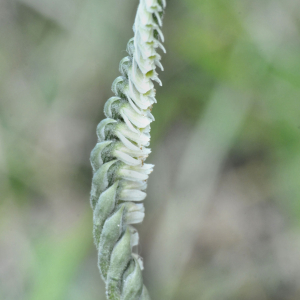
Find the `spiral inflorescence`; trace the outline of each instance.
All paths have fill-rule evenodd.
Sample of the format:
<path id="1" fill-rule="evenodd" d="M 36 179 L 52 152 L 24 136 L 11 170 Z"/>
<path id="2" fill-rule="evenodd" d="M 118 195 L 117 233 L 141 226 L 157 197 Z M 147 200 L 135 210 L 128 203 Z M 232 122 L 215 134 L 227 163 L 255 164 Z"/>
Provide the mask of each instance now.
<path id="1" fill-rule="evenodd" d="M 153 165 L 143 163 L 151 151 L 148 147 L 150 139 L 150 123 L 155 120 L 151 112 L 152 106 L 156 101 L 153 80 L 161 83 L 155 70 L 157 66 L 163 69 L 160 61 L 161 57 L 156 51 L 157 47 L 166 52 L 160 41 L 165 41 L 161 31 L 163 11 L 166 5 L 166 0 L 140 0 L 133 29 L 134 37 L 129 40 L 127 47 L 128 56 L 122 59 L 120 63 L 121 76 L 115 79 L 111 88 L 115 95 L 106 101 L 104 112 L 107 118 L 101 121 L 97 128 L 98 142 L 91 154 L 91 162 L 93 170 L 93 176 L 91 194 L 91 204 L 93 211 L 93 227 L 94 239 L 98 252 L 98 264 L 101 275 L 106 285 L 107 299 L 141 300 L 150 299 L 147 290 L 143 284 L 142 273 L 143 265 L 141 257 L 132 252 L 132 248 L 138 244 L 138 231 L 131 225 L 142 222 L 144 215 L 144 207 L 141 201 L 145 199 L 148 175 L 153 171 Z"/>

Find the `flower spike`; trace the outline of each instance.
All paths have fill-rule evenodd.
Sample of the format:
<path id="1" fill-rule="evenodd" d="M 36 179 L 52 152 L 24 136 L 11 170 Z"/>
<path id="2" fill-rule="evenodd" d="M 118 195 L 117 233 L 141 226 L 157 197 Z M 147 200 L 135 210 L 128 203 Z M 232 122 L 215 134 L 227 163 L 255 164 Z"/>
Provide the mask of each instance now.
<path id="1" fill-rule="evenodd" d="M 117 77 L 112 84 L 112 90 L 115 95 L 108 99 L 104 107 L 104 113 L 107 118 L 101 121 L 97 127 L 98 142 L 92 152 L 90 158 L 93 170 L 93 177 L 90 202 L 93 210 L 93 227 L 94 239 L 98 252 L 98 264 L 101 276 L 105 282 L 107 299 L 112 300 L 150 300 L 147 290 L 143 283 L 142 273 L 143 267 L 143 260 L 139 255 L 133 252 L 133 247 L 138 245 L 139 238 L 138 231 L 131 225 L 142 222 L 145 215 L 143 201 L 146 196 L 147 179 L 153 170 L 153 165 L 143 163 L 151 151 L 148 147 L 150 143 L 150 125 L 154 118 L 151 112 L 152 106 L 156 101 L 153 80 L 162 85 L 156 70 L 156 65 L 163 71 L 163 67 L 160 61 L 161 57 L 156 50 L 161 49 L 165 54 L 166 50 L 162 44 L 164 37 L 161 30 L 163 13 L 166 5 L 166 0 L 140 0 L 133 28 L 134 37 L 130 39 L 127 45 L 128 56 L 122 59 L 119 65 L 119 69 L 122 76 Z"/>

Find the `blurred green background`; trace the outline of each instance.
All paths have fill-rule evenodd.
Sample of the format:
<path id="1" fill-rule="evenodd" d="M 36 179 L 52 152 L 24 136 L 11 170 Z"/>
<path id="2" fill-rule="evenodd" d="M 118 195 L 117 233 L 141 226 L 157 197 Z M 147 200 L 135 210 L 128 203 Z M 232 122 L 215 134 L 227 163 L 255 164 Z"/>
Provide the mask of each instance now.
<path id="1" fill-rule="evenodd" d="M 168 53 L 161 58 L 166 71 L 159 73 L 164 87 L 157 87 L 157 103 L 152 110 L 156 120 L 152 125 L 151 155 L 147 161 L 156 165 L 149 182 L 145 221 L 138 227 L 140 234 L 139 252 L 144 258 L 144 279 L 154 300 L 300 300 L 300 4 L 298 0 L 168 0 L 163 29 Z M 89 193 L 92 173 L 88 156 L 96 141 L 95 127 L 103 117 L 103 105 L 112 94 L 109 86 L 118 75 L 118 65 L 125 52 L 127 42 L 132 36 L 132 26 L 138 0 L 0 0 L 0 300 L 88 300 L 105 299 L 104 287 L 96 265 L 97 257 L 92 238 L 92 213 L 89 203 Z"/>

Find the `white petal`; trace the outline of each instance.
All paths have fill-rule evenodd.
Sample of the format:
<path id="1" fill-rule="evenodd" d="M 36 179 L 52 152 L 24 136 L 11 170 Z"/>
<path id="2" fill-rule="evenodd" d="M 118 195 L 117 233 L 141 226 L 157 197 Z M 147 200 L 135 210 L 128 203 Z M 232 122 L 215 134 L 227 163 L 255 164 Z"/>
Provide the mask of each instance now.
<path id="1" fill-rule="evenodd" d="M 150 79 L 146 77 L 145 76 L 139 69 L 135 60 L 134 59 L 132 65 L 129 69 L 129 71 L 128 75 L 134 84 L 136 88 L 139 93 L 145 93 L 154 88 L 152 87 L 154 86 Z"/>
<path id="2" fill-rule="evenodd" d="M 137 107 L 133 102 L 130 97 L 127 96 L 127 98 L 129 102 L 129 103 L 134 110 L 138 113 L 141 113 L 141 110 L 138 108 Z"/>
<path id="3" fill-rule="evenodd" d="M 164 71 L 164 69 L 162 65 L 159 60 L 155 60 L 155 64 L 163 71 Z"/>
<path id="4" fill-rule="evenodd" d="M 135 38 L 136 44 L 140 49 L 143 58 L 146 59 L 151 56 L 155 55 L 156 51 L 156 49 L 154 49 L 158 47 L 158 42 L 153 36 L 153 29 L 151 29 L 151 37 L 146 37 L 145 34 L 143 36 L 143 31 L 137 31 Z"/>
<path id="5" fill-rule="evenodd" d="M 116 127 L 116 132 L 120 132 L 127 138 L 135 142 L 139 145 L 144 145 L 148 143 L 149 143 L 150 139 L 146 134 L 140 133 L 135 133 L 128 129 L 128 127 L 123 123 L 119 123 Z"/>
<path id="6" fill-rule="evenodd" d="M 151 118 L 151 121 L 155 121 L 155 119 L 153 115 L 152 115 L 150 111 L 147 111 L 147 116 L 150 120 Z"/>
<path id="7" fill-rule="evenodd" d="M 139 68 L 143 74 L 145 74 L 154 69 L 155 69 L 155 65 L 154 60 L 148 59 L 144 59 L 142 56 L 140 48 L 139 50 L 139 46 L 138 43 L 135 47 L 134 58 L 135 59 L 137 63 Z"/>
<path id="8" fill-rule="evenodd" d="M 133 224 L 140 223 L 143 221 L 145 213 L 143 212 L 145 211 L 144 206 L 145 205 L 141 204 L 128 203 L 127 209 L 124 217 L 126 225 L 127 224 Z"/>
<path id="9" fill-rule="evenodd" d="M 153 79 L 153 80 L 157 82 L 158 82 L 159 85 L 162 86 L 162 82 L 161 81 L 158 77 L 159 76 L 155 76 L 151 78 Z"/>
<path id="10" fill-rule="evenodd" d="M 135 171 L 129 170 L 122 168 L 120 170 L 119 168 L 118 174 L 123 178 L 127 180 L 138 181 L 146 180 L 148 179 L 148 175 L 147 174 L 143 174 Z"/>
<path id="11" fill-rule="evenodd" d="M 114 150 L 113 153 L 113 155 L 117 157 L 118 159 L 131 166 L 137 166 L 142 164 L 142 161 L 137 159 L 132 158 L 131 156 L 123 152 L 118 150 Z"/>
<path id="12" fill-rule="evenodd" d="M 131 80 L 129 80 L 129 88 L 128 92 L 127 89 L 125 92 L 128 98 L 129 98 L 134 101 L 135 104 L 141 109 L 147 109 L 152 103 L 149 101 L 148 97 L 141 97 L 141 95 L 137 90 L 133 84 Z"/>
<path id="13" fill-rule="evenodd" d="M 158 12 L 156 10 L 154 13 L 158 21 L 160 27 L 161 25 L 162 27 L 162 21 Z"/>
<path id="14" fill-rule="evenodd" d="M 140 212 L 137 211 L 137 212 L 128 213 L 127 218 L 125 220 L 126 223 L 129 224 L 137 224 L 142 222 L 144 218 L 145 214 L 146 213 Z"/>
<path id="15" fill-rule="evenodd" d="M 158 40 L 157 43 L 157 44 L 159 48 L 161 48 L 164 53 L 166 53 L 166 50 L 162 43 L 161 44 Z"/>
<path id="16" fill-rule="evenodd" d="M 125 201 L 141 201 L 145 199 L 146 197 L 146 193 L 139 190 L 129 189 L 123 189 L 120 194 L 119 199 Z"/>
<path id="17" fill-rule="evenodd" d="M 135 46 L 141 45 L 144 43 L 149 42 L 153 40 L 154 40 L 153 33 L 153 27 L 146 27 L 140 26 L 138 27 L 137 28 L 137 34 L 136 32 L 134 39 L 135 37 Z"/>
<path id="18" fill-rule="evenodd" d="M 158 33 L 160 37 L 160 38 L 162 41 L 163 43 L 164 41 L 164 36 L 160 28 L 158 27 L 155 28 L 155 29 Z"/>
<path id="19" fill-rule="evenodd" d="M 151 128 L 149 124 L 148 126 L 143 129 L 143 133 L 148 134 L 146 133 L 150 133 Z"/>
<path id="20" fill-rule="evenodd" d="M 150 149 L 143 147 L 141 148 L 143 149 L 138 148 L 138 150 L 132 150 L 125 147 L 123 143 L 117 143 L 115 147 L 115 149 L 121 151 L 121 152 L 126 153 L 135 158 L 137 158 L 141 160 L 145 160 L 151 152 L 151 149 Z"/>
<path id="21" fill-rule="evenodd" d="M 162 11 L 162 7 L 159 5 L 157 0 L 143 0 L 143 1 L 145 4 L 145 6 L 147 10 L 148 11 L 152 13 L 154 13 L 156 11 Z"/>
<path id="22" fill-rule="evenodd" d="M 147 183 L 144 181 L 130 181 L 125 180 L 121 181 L 120 185 L 125 189 L 134 189 L 145 190 L 147 187 Z"/>
<path id="23" fill-rule="evenodd" d="M 120 113 L 129 129 L 134 132 L 136 133 L 140 133 L 139 132 L 132 124 L 126 115 L 123 110 L 120 110 Z"/>
<path id="24" fill-rule="evenodd" d="M 133 124 L 139 128 L 144 128 L 150 124 L 153 119 L 147 112 L 147 116 L 144 116 L 135 112 L 131 107 L 127 106 L 123 106 L 120 111 L 120 113 L 126 115 L 126 116 Z"/>
<path id="25" fill-rule="evenodd" d="M 142 1 L 138 8 L 138 11 L 136 17 L 136 22 L 140 22 L 141 24 L 141 26 L 145 26 L 149 24 L 152 24 L 153 20 L 152 15 L 152 13 L 147 11 L 143 2 Z"/>
<path id="26" fill-rule="evenodd" d="M 154 165 L 150 164 L 144 164 L 141 166 L 124 166 L 125 169 L 131 170 L 141 173 L 149 175 L 153 170 Z"/>
<path id="27" fill-rule="evenodd" d="M 116 135 L 122 142 L 126 147 L 132 150 L 136 151 L 140 150 L 140 148 L 130 142 L 121 132 L 118 131 L 117 130 Z"/>

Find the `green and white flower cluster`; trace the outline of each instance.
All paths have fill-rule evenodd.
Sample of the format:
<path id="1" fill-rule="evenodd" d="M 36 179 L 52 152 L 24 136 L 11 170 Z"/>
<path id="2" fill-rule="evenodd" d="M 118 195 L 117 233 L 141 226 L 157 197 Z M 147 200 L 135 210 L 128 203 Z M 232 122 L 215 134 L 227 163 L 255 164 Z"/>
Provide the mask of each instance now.
<path id="1" fill-rule="evenodd" d="M 147 179 L 153 169 L 153 165 L 143 163 L 151 151 L 148 147 L 150 140 L 150 123 L 155 120 L 150 110 L 156 101 L 153 80 L 161 84 L 155 67 L 157 66 L 163 69 L 160 62 L 161 56 L 155 51 L 159 48 L 166 52 L 160 41 L 165 41 L 161 29 L 163 12 L 166 5 L 166 0 L 140 0 L 133 29 L 135 38 L 130 39 L 127 46 L 127 51 L 129 55 L 121 60 L 120 65 L 121 76 L 115 79 L 111 88 L 115 95 L 106 101 L 104 112 L 107 118 L 101 121 L 97 128 L 98 142 L 91 154 L 91 162 L 93 169 L 93 176 L 91 194 L 91 205 L 93 209 L 94 239 L 98 252 L 98 263 L 101 274 L 105 282 L 108 299 L 140 300 L 149 299 L 147 290 L 143 284 L 142 273 L 143 266 L 142 259 L 136 254 L 132 252 L 132 248 L 138 244 L 139 237 L 137 231 L 132 225 L 143 221 L 144 215 L 144 205 L 140 202 L 144 200 L 146 196 Z"/>

